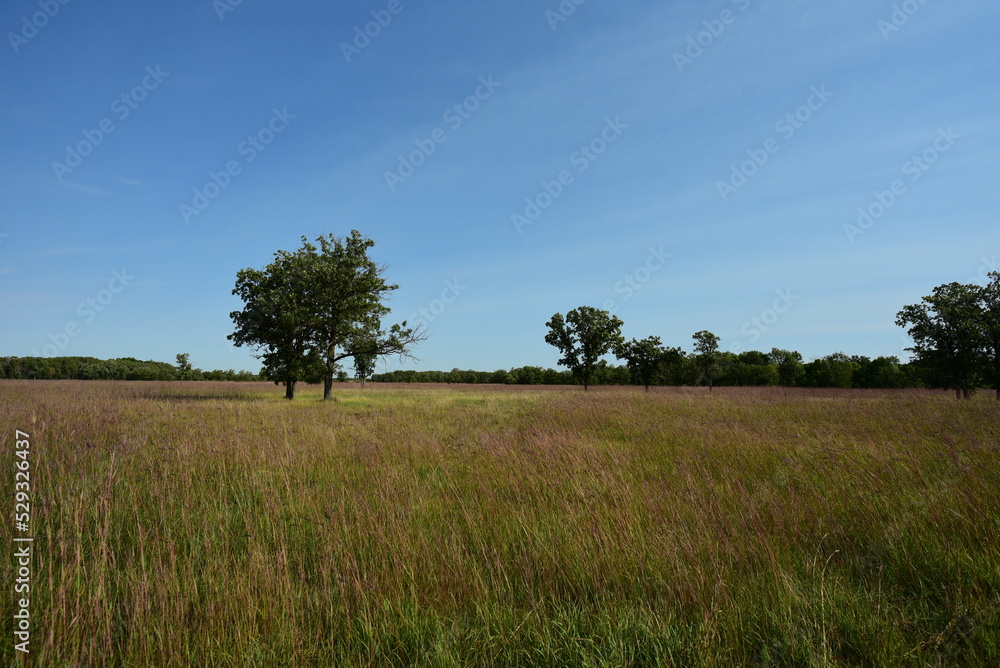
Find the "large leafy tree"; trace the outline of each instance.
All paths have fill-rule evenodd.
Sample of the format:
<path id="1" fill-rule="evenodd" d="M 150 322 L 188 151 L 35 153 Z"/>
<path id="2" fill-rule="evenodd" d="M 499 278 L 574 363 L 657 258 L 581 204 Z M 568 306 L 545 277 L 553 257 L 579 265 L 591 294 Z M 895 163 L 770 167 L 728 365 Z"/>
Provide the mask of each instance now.
<path id="1" fill-rule="evenodd" d="M 353 230 L 350 236 L 341 239 L 330 235 L 317 237 L 315 244 L 302 237 L 303 246 L 295 252 L 278 251 L 273 262 L 263 270 L 247 269 L 239 271 L 234 291 L 245 303 L 243 310 L 231 313 L 237 330 L 229 336 L 237 345 L 251 345 L 264 360 L 265 373 L 272 380 L 286 384 L 286 398 L 293 399 L 296 381 L 319 376 L 324 382 L 324 398 L 329 400 L 340 361 L 360 355 L 375 357 L 392 354 L 410 358 L 412 346 L 426 338 L 425 334 L 402 323 L 383 329 L 382 318 L 390 311 L 383 303 L 398 286 L 387 283 L 383 277 L 386 266 L 377 264 L 368 257 L 368 251 L 375 243 Z"/>
<path id="2" fill-rule="evenodd" d="M 666 365 L 678 363 L 683 354 L 679 348 L 664 348 L 659 337 L 652 336 L 642 340 L 633 339 L 628 342 L 624 342 L 617 346 L 615 350 L 616 357 L 625 361 L 627 367 L 632 374 L 645 388 L 647 392 L 654 379 L 662 372 Z"/>
<path id="3" fill-rule="evenodd" d="M 987 329 L 983 312 L 983 291 L 977 286 L 954 282 L 934 288 L 932 295 L 923 298 L 922 303 L 906 306 L 897 314 L 896 325 L 906 328 L 915 343 L 909 350 L 914 353 L 918 364 L 927 371 L 931 384 L 956 391 L 956 397 L 968 399 L 982 384 L 988 342 Z"/>
<path id="4" fill-rule="evenodd" d="M 570 369 L 574 376 L 583 381 L 585 391 L 588 389 L 593 371 L 599 362 L 600 358 L 622 342 L 620 331 L 624 323 L 620 319 L 606 311 L 586 306 L 582 306 L 568 312 L 564 318 L 562 314 L 556 313 L 547 324 L 549 331 L 545 337 L 545 342 L 556 347 L 563 356 L 558 363 Z"/>
<path id="5" fill-rule="evenodd" d="M 708 382 L 709 391 L 712 391 L 714 381 L 721 373 L 721 356 L 719 350 L 720 338 L 707 330 L 703 330 L 692 335 L 695 342 L 694 350 L 696 365 Z"/>

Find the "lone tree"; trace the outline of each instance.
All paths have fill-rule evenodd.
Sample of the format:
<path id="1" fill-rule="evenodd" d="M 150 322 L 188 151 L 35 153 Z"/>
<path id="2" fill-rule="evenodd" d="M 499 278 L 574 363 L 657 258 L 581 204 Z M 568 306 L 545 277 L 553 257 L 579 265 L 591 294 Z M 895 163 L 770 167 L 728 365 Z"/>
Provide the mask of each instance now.
<path id="1" fill-rule="evenodd" d="M 708 381 L 709 391 L 712 392 L 714 379 L 720 374 L 721 370 L 719 347 L 720 338 L 709 331 L 704 330 L 692 335 L 695 342 L 694 351 L 696 364 Z"/>
<path id="2" fill-rule="evenodd" d="M 659 337 L 652 336 L 640 341 L 635 339 L 617 346 L 615 350 L 616 358 L 626 360 L 626 365 L 633 375 L 645 388 L 647 393 L 653 380 L 663 369 L 667 364 L 678 363 L 683 355 L 679 348 L 664 348 Z"/>
<path id="3" fill-rule="evenodd" d="M 388 267 L 374 263 L 366 254 L 375 243 L 355 230 L 343 240 L 330 235 L 317 237 L 315 245 L 302 236 L 303 247 L 294 252 L 278 251 L 273 262 L 262 270 L 244 269 L 239 272 L 233 294 L 240 296 L 245 304 L 243 310 L 230 313 L 237 330 L 227 337 L 239 346 L 248 345 L 263 359 L 267 377 L 286 386 L 286 398 L 293 399 L 296 382 L 319 375 L 324 381 L 324 399 L 330 399 L 339 361 L 359 355 L 379 356 L 394 355 L 411 358 L 411 346 L 426 339 L 425 333 L 402 323 L 383 330 L 381 320 L 389 311 L 383 303 L 398 286 L 387 283 L 382 276 Z"/>
<path id="4" fill-rule="evenodd" d="M 558 349 L 563 356 L 558 363 L 569 368 L 574 375 L 582 380 L 586 391 L 589 387 L 591 375 L 600 358 L 622 342 L 620 331 L 624 323 L 618 318 L 605 311 L 590 307 L 582 306 L 567 313 L 565 318 L 557 312 L 547 324 L 550 331 L 545 335 L 545 341 Z"/>
<path id="5" fill-rule="evenodd" d="M 986 321 L 983 304 L 985 292 L 978 286 L 954 282 L 934 288 L 932 295 L 923 298 L 921 303 L 904 307 L 897 315 L 896 324 L 907 329 L 914 342 L 913 347 L 907 349 L 915 354 L 918 365 L 929 372 L 929 379 L 933 385 L 955 391 L 957 398 L 969 399 L 981 385 L 986 365 L 988 341 Z"/>

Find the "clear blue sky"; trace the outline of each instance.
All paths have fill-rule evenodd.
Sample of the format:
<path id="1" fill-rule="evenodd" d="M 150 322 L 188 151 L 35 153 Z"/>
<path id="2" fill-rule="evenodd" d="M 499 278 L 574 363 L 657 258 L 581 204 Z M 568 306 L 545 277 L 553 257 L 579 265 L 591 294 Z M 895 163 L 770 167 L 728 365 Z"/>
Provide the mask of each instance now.
<path id="1" fill-rule="evenodd" d="M 795 348 L 809 358 L 835 353 L 902 356 L 907 342 L 893 315 L 943 282 L 976 280 L 1000 256 L 998 158 L 1000 154 L 1000 49 L 997 7 L 979 0 L 666 2 L 586 0 L 565 17 L 557 0 L 492 2 L 413 0 L 330 3 L 311 0 L 179 0 L 167 3 L 113 3 L 10 0 L 0 11 L 0 309 L 0 354 L 122 356 L 169 361 L 187 351 L 198 368 L 260 368 L 247 351 L 229 346 L 235 275 L 240 268 L 265 266 L 277 249 L 295 249 L 300 237 L 359 230 L 377 241 L 373 254 L 401 287 L 391 303 L 394 322 L 426 309 L 433 337 L 417 350 L 421 369 L 555 366 L 558 354 L 543 342 L 547 318 L 581 305 L 613 306 L 628 338 L 652 335 L 690 351 L 692 333 L 705 328 L 723 337 L 723 349 Z M 858 224 L 859 207 L 876 214 Z"/>

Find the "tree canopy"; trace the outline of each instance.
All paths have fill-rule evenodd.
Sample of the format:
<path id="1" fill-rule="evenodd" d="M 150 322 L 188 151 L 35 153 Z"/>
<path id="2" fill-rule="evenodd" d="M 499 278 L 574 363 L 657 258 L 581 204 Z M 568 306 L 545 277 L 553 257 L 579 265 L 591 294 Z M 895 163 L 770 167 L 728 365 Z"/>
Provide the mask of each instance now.
<path id="1" fill-rule="evenodd" d="M 425 334 L 405 322 L 383 329 L 382 318 L 390 312 L 384 303 L 398 286 L 387 282 L 383 276 L 388 267 L 375 263 L 367 253 L 376 244 L 353 229 L 349 237 L 341 238 L 328 235 L 318 237 L 315 244 L 302 237 L 302 247 L 295 252 L 277 251 L 273 262 L 263 269 L 244 269 L 238 272 L 234 293 L 244 301 L 244 309 L 230 313 L 236 327 L 228 338 L 239 346 L 249 345 L 264 362 L 264 371 L 268 378 L 285 385 L 287 398 L 293 399 L 296 382 L 318 375 L 324 380 L 324 399 L 329 399 L 340 361 L 365 355 L 373 365 L 374 358 L 386 355 L 411 357 L 412 346 L 426 338 Z"/>
<path id="2" fill-rule="evenodd" d="M 549 331 L 544 338 L 546 342 L 556 347 L 562 355 L 559 364 L 565 366 L 582 379 L 585 390 L 589 388 L 591 375 L 600 358 L 622 342 L 620 331 L 624 322 L 609 312 L 586 306 L 582 306 L 567 313 L 565 318 L 557 312 L 547 324 Z"/>
<path id="3" fill-rule="evenodd" d="M 906 328 L 914 343 L 910 350 L 928 373 L 933 385 L 955 391 L 957 395 L 969 398 L 983 383 L 989 344 L 983 300 L 984 294 L 980 287 L 953 282 L 936 287 L 931 295 L 924 297 L 920 303 L 906 306 L 897 314 L 897 325 Z"/>
<path id="4" fill-rule="evenodd" d="M 703 330 L 692 335 L 695 342 L 694 349 L 698 366 L 708 381 L 709 391 L 712 390 L 714 380 L 720 374 L 719 351 L 718 353 L 720 338 L 709 331 Z"/>

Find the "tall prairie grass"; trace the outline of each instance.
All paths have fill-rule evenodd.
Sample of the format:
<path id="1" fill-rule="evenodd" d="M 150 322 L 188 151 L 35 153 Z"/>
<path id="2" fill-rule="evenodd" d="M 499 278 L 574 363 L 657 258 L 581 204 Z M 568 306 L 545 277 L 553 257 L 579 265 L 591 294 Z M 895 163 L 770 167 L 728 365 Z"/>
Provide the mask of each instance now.
<path id="1" fill-rule="evenodd" d="M 33 665 L 459 666 L 1000 665 L 1000 405 L 987 397 L 960 403 L 945 393 L 718 388 L 711 396 L 701 389 L 555 388 L 344 386 L 325 404 L 316 388 L 287 403 L 267 384 L 0 382 L 0 423 L 7 471 L 13 471 L 14 429 L 31 433 L 34 546 L 31 661 Z M 3 663 L 17 664 L 12 644 L 13 560 L 3 559 Z M 0 535 L 11 546 L 13 524 L 7 521 Z"/>

